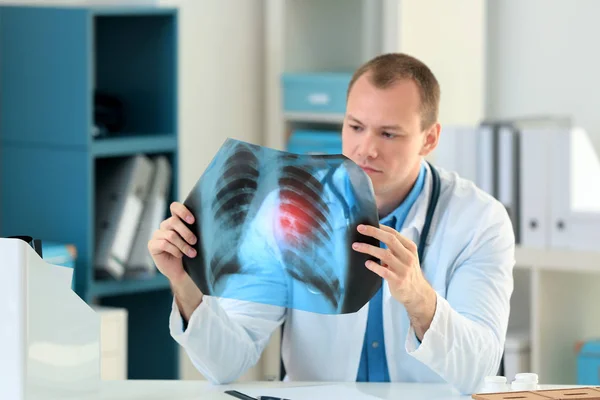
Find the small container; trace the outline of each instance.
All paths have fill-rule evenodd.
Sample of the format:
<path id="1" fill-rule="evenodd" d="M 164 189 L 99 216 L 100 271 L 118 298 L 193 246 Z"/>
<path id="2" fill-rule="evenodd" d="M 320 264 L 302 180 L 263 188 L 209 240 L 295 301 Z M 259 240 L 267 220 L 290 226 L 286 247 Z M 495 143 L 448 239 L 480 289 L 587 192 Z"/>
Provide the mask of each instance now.
<path id="1" fill-rule="evenodd" d="M 487 393 L 494 393 L 505 392 L 509 390 L 507 383 L 507 378 L 503 376 L 487 376 L 484 380 L 484 384 L 482 392 Z"/>
<path id="2" fill-rule="evenodd" d="M 538 390 L 538 375 L 534 373 L 517 373 L 514 380 L 511 385 L 511 391 L 519 391 Z"/>
<path id="3" fill-rule="evenodd" d="M 517 373 L 515 376 L 515 381 L 521 381 L 534 383 L 538 383 L 538 375 L 535 373 Z"/>

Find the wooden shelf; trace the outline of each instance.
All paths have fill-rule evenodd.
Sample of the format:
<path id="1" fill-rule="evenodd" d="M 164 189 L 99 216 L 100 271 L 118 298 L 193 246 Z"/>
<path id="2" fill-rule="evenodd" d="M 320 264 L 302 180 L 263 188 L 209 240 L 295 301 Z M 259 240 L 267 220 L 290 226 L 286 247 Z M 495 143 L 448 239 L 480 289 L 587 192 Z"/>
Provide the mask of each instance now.
<path id="1" fill-rule="evenodd" d="M 543 270 L 548 270 L 597 273 L 600 273 L 600 252 L 582 251 L 563 249 L 548 249 L 526 248 L 518 246 L 516 250 L 516 268 L 531 268 Z"/>
<path id="2" fill-rule="evenodd" d="M 114 135 L 116 137 L 96 139 L 92 145 L 92 152 L 95 157 L 102 157 L 123 156 L 132 155 L 140 153 L 156 153 L 168 151 L 172 151 L 177 149 L 177 137 L 173 134 L 160 134 L 136 135 L 132 134 L 130 135 Z"/>
<path id="3" fill-rule="evenodd" d="M 172 7 L 155 7 L 150 4 L 146 5 L 121 7 L 112 5 L 100 6 L 95 6 L 90 8 L 91 12 L 96 16 L 127 16 L 131 15 L 134 16 L 157 15 L 169 15 L 175 13 L 176 9 Z"/>

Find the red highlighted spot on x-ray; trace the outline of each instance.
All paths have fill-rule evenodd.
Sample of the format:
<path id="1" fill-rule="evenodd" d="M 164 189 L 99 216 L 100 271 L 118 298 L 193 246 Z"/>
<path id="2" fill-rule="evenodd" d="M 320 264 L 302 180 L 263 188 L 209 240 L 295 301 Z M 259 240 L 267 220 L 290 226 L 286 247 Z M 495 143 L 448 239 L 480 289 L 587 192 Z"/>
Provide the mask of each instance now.
<path id="1" fill-rule="evenodd" d="M 280 193 L 279 218 L 279 223 L 282 229 L 285 241 L 293 241 L 299 237 L 303 237 L 312 231 L 312 226 L 315 222 L 310 215 L 310 209 L 315 207 L 310 202 L 298 193 L 288 190 L 282 190 Z"/>

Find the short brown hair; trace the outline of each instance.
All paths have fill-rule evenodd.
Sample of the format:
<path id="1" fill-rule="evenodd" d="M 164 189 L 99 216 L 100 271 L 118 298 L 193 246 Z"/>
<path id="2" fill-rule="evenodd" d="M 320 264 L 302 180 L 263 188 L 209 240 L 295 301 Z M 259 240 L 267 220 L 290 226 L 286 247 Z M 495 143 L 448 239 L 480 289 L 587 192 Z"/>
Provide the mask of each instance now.
<path id="1" fill-rule="evenodd" d="M 366 73 L 370 73 L 370 82 L 378 88 L 384 89 L 389 87 L 401 80 L 406 79 L 411 79 L 416 83 L 419 89 L 421 101 L 421 128 L 425 129 L 435 123 L 438 119 L 440 96 L 440 87 L 436 78 L 429 68 L 421 61 L 411 56 L 401 53 L 389 53 L 380 55 L 372 59 L 361 66 L 356 70 L 352 77 L 348 87 L 347 96 L 349 95 L 350 91 L 356 80 Z"/>

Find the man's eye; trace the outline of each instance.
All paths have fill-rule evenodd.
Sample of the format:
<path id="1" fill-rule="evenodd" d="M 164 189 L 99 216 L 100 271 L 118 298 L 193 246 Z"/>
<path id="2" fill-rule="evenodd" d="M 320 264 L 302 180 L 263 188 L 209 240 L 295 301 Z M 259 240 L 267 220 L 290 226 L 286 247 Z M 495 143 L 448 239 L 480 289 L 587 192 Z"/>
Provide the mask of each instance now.
<path id="1" fill-rule="evenodd" d="M 387 138 L 391 138 L 395 137 L 395 135 L 391 133 L 385 132 L 383 132 L 382 135 Z"/>
<path id="2" fill-rule="evenodd" d="M 361 131 L 362 129 L 363 128 L 357 125 L 350 125 L 351 129 L 355 131 Z"/>

